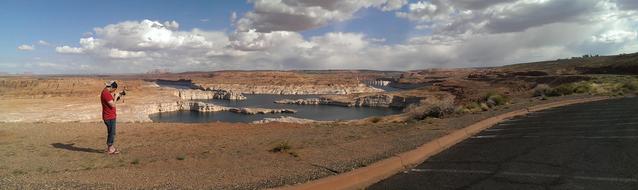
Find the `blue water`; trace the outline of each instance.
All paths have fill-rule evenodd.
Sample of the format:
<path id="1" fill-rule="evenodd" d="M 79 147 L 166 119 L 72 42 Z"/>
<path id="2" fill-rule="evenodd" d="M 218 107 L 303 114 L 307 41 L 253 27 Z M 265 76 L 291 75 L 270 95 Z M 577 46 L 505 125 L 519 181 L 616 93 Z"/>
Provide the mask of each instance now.
<path id="1" fill-rule="evenodd" d="M 319 97 L 316 95 L 245 95 L 248 100 L 241 101 L 219 100 L 201 100 L 204 102 L 208 102 L 223 106 L 236 107 L 248 107 L 261 108 L 282 109 L 284 108 L 297 110 L 297 113 L 291 114 L 266 114 L 248 115 L 229 112 L 215 112 L 203 113 L 191 111 L 182 111 L 154 114 L 149 117 L 156 122 L 186 122 L 190 123 L 201 122 L 221 121 L 228 122 L 250 122 L 264 119 L 265 118 L 275 118 L 283 116 L 289 116 L 322 121 L 339 120 L 346 120 L 359 119 L 374 116 L 379 116 L 397 114 L 402 111 L 398 109 L 386 108 L 358 107 L 347 107 L 328 105 L 307 105 L 277 104 L 273 101 L 284 99 L 297 99 Z"/>

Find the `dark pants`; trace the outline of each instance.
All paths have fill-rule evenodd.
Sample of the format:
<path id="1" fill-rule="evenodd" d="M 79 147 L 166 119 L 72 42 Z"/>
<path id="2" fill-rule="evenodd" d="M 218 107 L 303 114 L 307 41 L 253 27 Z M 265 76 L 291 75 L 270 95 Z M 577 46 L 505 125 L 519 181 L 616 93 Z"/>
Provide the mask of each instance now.
<path id="1" fill-rule="evenodd" d="M 104 120 L 105 125 L 106 124 L 108 136 L 107 137 L 107 145 L 109 146 L 113 145 L 115 137 L 116 131 L 116 120 L 114 119 L 110 120 Z"/>

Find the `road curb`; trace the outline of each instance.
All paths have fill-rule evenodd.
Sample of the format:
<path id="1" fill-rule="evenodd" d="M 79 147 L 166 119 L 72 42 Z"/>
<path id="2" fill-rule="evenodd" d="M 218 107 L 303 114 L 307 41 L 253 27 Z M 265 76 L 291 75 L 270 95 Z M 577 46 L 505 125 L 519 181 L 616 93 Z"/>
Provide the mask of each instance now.
<path id="1" fill-rule="evenodd" d="M 275 188 L 281 190 L 322 190 L 327 189 L 338 190 L 346 190 L 363 189 L 371 185 L 407 169 L 415 166 L 421 163 L 431 156 L 435 155 L 472 136 L 504 120 L 517 116 L 525 115 L 529 113 L 557 107 L 580 103 L 597 101 L 609 99 L 608 97 L 594 97 L 590 98 L 586 98 L 566 100 L 538 105 L 505 113 L 485 119 L 441 137 L 428 142 L 412 150 L 381 160 L 370 165 L 347 172 L 332 176 L 322 178 L 305 183 Z"/>

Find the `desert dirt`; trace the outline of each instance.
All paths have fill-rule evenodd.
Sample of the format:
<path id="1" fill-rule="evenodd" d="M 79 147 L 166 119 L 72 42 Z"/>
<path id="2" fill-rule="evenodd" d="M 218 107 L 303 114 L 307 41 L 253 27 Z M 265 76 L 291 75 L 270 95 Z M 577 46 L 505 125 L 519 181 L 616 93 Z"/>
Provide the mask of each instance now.
<path id="1" fill-rule="evenodd" d="M 223 123 L 219 122 L 195 124 L 171 123 L 118 123 L 116 145 L 123 152 L 118 155 L 104 155 L 106 131 L 103 123 L 1 123 L 0 134 L 0 187 L 12 189 L 36 189 L 47 188 L 82 189 L 138 188 L 147 189 L 198 189 L 202 188 L 225 189 L 253 189 L 293 184 L 348 171 L 414 148 L 423 143 L 487 117 L 531 105 L 573 97 L 563 97 L 550 100 L 517 100 L 514 104 L 491 111 L 452 117 L 447 119 L 433 119 L 402 123 L 346 124 L 293 124 L 277 123 L 259 124 Z M 291 148 L 280 153 L 271 151 L 284 142 Z"/>

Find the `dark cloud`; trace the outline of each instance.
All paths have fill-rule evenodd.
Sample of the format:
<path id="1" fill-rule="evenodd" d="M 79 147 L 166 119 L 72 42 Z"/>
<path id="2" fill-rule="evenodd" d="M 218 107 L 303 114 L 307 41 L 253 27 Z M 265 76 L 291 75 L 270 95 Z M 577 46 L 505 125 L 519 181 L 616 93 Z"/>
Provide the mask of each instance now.
<path id="1" fill-rule="evenodd" d="M 618 4 L 619 8 L 627 10 L 638 10 L 638 0 L 616 0 L 617 4 Z"/>
<path id="2" fill-rule="evenodd" d="M 491 6 L 503 3 L 505 3 L 514 2 L 518 0 L 458 0 L 454 1 L 450 1 L 450 5 L 451 4 L 462 9 L 473 10 L 481 10 Z"/>
<path id="3" fill-rule="evenodd" d="M 537 4 L 530 4 L 522 5 L 513 9 L 496 14 L 489 18 L 486 28 L 489 32 L 496 33 L 518 32 L 530 28 L 558 22 L 574 21 L 599 11 L 596 10 L 596 0 L 581 0 L 577 1 L 569 0 L 556 0 L 538 4 Z"/>
<path id="4" fill-rule="evenodd" d="M 339 0 L 285 0 L 281 1 L 253 0 L 254 10 L 247 13 L 235 23 L 236 29 L 240 31 L 247 31 L 253 29 L 259 32 L 284 31 L 301 31 L 320 27 L 332 22 L 343 21 L 351 18 L 354 13 L 362 8 L 375 7 L 387 11 L 398 9 L 403 6 L 406 2 L 401 0 L 385 0 L 363 1 Z"/>

